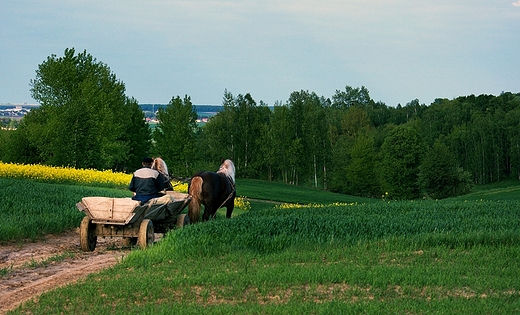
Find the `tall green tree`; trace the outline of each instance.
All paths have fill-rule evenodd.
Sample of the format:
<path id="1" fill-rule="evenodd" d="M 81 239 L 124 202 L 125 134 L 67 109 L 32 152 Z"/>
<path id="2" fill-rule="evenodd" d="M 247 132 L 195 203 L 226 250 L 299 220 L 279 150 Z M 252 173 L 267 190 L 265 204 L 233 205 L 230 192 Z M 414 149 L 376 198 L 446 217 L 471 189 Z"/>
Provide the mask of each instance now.
<path id="1" fill-rule="evenodd" d="M 361 133 L 353 140 L 353 144 L 349 151 L 350 161 L 345 170 L 345 175 L 348 186 L 347 194 L 358 195 L 368 197 L 373 197 L 381 195 L 381 189 L 379 172 L 380 168 L 376 150 L 375 149 L 373 136 L 369 133 Z"/>
<path id="2" fill-rule="evenodd" d="M 238 95 L 234 100 L 235 120 L 232 125 L 232 132 L 235 143 L 235 164 L 241 175 L 242 176 L 249 177 L 257 175 L 257 171 L 262 165 L 262 159 L 259 160 L 261 139 L 260 135 L 263 130 L 263 126 L 268 122 L 270 113 L 266 106 L 258 106 L 250 94 L 248 93 L 244 95 Z"/>
<path id="3" fill-rule="evenodd" d="M 328 156 L 325 152 L 328 148 L 330 143 L 327 122 L 327 117 L 325 112 L 326 100 L 311 92 L 302 90 L 292 92 L 287 102 L 289 110 L 290 131 L 291 141 L 287 143 L 294 152 L 294 156 L 290 160 L 292 169 L 290 173 L 292 178 L 289 182 L 297 184 L 302 180 L 305 184 L 309 183 L 316 187 L 320 186 L 319 183 L 323 183 L 323 179 L 325 178 Z"/>
<path id="4" fill-rule="evenodd" d="M 381 174 L 385 190 L 388 192 L 391 198 L 402 199 L 414 199 L 420 197 L 419 174 L 419 167 L 421 164 L 423 155 L 425 151 L 425 147 L 419 134 L 415 127 L 410 125 L 404 125 L 396 127 L 390 131 L 383 144 L 381 149 L 382 163 L 382 172 Z"/>
<path id="5" fill-rule="evenodd" d="M 207 156 L 212 162 L 225 158 L 229 158 L 236 160 L 235 156 L 237 155 L 236 130 L 237 127 L 233 125 L 236 120 L 236 114 L 234 97 L 231 92 L 225 90 L 222 103 L 223 110 L 209 120 L 209 122 L 204 126 L 203 130 L 205 137 Z M 235 166 L 238 166 L 235 161 Z"/>
<path id="6" fill-rule="evenodd" d="M 506 117 L 507 133 L 507 137 L 509 140 L 509 146 L 507 151 L 509 158 L 509 163 L 511 166 L 509 175 L 513 178 L 520 180 L 520 97 L 518 98 L 519 106 L 515 109 L 509 111 Z"/>
<path id="7" fill-rule="evenodd" d="M 223 158 L 231 158 L 234 162 L 238 172 L 241 176 L 254 178 L 260 176 L 262 171 L 267 171 L 268 167 L 262 157 L 261 152 L 267 152 L 267 148 L 261 148 L 266 142 L 267 135 L 265 134 L 271 113 L 268 107 L 262 102 L 258 105 L 249 93 L 244 95 L 240 94 L 235 97 L 227 90 L 224 92 L 223 105 L 224 109 L 211 119 L 204 128 L 204 132 L 206 133 L 207 149 L 211 154 L 212 160 L 219 160 Z"/>
<path id="8" fill-rule="evenodd" d="M 337 90 L 333 96 L 332 107 L 346 109 L 354 106 L 358 106 L 363 107 L 369 105 L 372 101 L 367 88 L 363 86 L 359 88 L 354 88 L 347 85 L 344 91 Z"/>
<path id="9" fill-rule="evenodd" d="M 341 109 L 331 109 L 339 115 L 338 130 L 338 135 L 332 153 L 334 164 L 334 170 L 331 184 L 333 189 L 340 192 L 352 194 L 366 194 L 365 185 L 360 183 L 357 171 L 361 165 L 357 164 L 360 162 L 359 149 L 367 143 L 361 143 L 369 139 L 365 137 L 371 129 L 369 117 L 364 109 L 359 106 L 352 106 L 352 107 Z M 364 180 L 376 181 L 374 177 L 367 174 Z M 369 160 L 375 156 L 370 156 Z"/>
<path id="10" fill-rule="evenodd" d="M 280 179 L 285 183 L 289 183 L 291 164 L 291 154 L 290 145 L 293 140 L 293 136 L 289 108 L 287 105 L 278 104 L 274 107 L 269 129 L 270 141 L 269 146 L 273 152 L 268 161 L 273 174 L 278 174 L 278 176 L 274 175 L 274 179 Z"/>
<path id="11" fill-rule="evenodd" d="M 255 106 L 251 107 L 251 113 L 248 124 L 249 124 L 249 141 L 251 145 L 248 151 L 249 153 L 249 160 L 247 172 L 246 174 L 254 178 L 259 178 L 266 179 L 266 173 L 269 169 L 265 161 L 268 157 L 263 155 L 271 150 L 264 147 L 269 145 L 270 141 L 268 131 L 272 114 L 271 109 L 262 100 Z"/>
<path id="12" fill-rule="evenodd" d="M 197 130 L 197 123 L 196 125 L 197 114 L 189 96 L 186 95 L 183 100 L 179 96 L 172 98 L 168 105 L 164 108 L 160 108 L 157 115 L 159 122 L 155 128 L 153 137 L 156 143 L 156 153 L 163 158 L 168 165 L 170 172 L 178 176 L 189 177 L 193 171 L 192 166 L 195 153 L 195 134 Z"/>
<path id="13" fill-rule="evenodd" d="M 125 107 L 125 113 L 127 116 L 127 122 L 122 138 L 122 140 L 128 143 L 129 150 L 128 152 L 127 163 L 125 163 L 124 167 L 118 168 L 124 171 L 131 171 L 139 168 L 141 165 L 142 157 L 149 156 L 152 148 L 152 134 L 149 126 L 145 121 L 145 117 L 136 99 L 132 98 L 128 98 Z"/>
<path id="14" fill-rule="evenodd" d="M 42 105 L 31 111 L 24 119 L 19 129 L 26 145 L 22 151 L 30 152 L 26 157 L 41 163 L 55 165 L 67 165 L 79 168 L 114 169 L 126 169 L 132 154 L 126 131 L 144 127 L 144 120 L 130 119 L 128 108 L 129 101 L 125 94 L 125 86 L 110 70 L 106 64 L 99 62 L 85 51 L 77 54 L 73 48 L 65 50 L 63 58 L 52 55 L 37 68 L 35 80 L 31 80 L 31 96 Z"/>
<path id="15" fill-rule="evenodd" d="M 428 196 L 435 199 L 440 199 L 469 193 L 472 187 L 471 175 L 458 167 L 455 157 L 449 150 L 447 146 L 438 140 L 427 152 L 420 167 L 419 179 L 421 186 Z"/>
<path id="16" fill-rule="evenodd" d="M 309 160 L 305 164 L 310 166 L 309 170 L 305 172 L 309 174 L 309 179 L 313 186 L 317 188 L 325 186 L 324 181 L 326 173 L 327 160 L 328 155 L 326 151 L 330 142 L 328 139 L 326 115 L 325 112 L 325 100 L 314 93 L 302 92 L 301 95 L 304 99 L 304 111 L 302 124 L 302 142 L 304 147 L 304 151 Z"/>

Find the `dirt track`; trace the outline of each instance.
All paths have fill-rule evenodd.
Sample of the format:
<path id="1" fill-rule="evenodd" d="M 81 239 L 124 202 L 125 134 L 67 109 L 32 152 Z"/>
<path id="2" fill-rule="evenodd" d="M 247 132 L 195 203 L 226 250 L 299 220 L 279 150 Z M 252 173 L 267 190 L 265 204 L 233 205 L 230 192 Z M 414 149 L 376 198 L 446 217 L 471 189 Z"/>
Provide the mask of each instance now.
<path id="1" fill-rule="evenodd" d="M 122 238 L 104 238 L 98 237 L 98 244 L 95 251 L 86 253 L 79 248 L 79 234 L 77 230 L 58 235 L 47 235 L 44 240 L 32 243 L 14 243 L 6 245 L 0 245 L 0 270 L 8 271 L 6 275 L 0 277 L 0 314 L 4 314 L 8 311 L 31 299 L 37 299 L 41 293 L 75 282 L 89 274 L 96 272 L 114 265 L 130 252 L 130 248 L 122 248 Z"/>

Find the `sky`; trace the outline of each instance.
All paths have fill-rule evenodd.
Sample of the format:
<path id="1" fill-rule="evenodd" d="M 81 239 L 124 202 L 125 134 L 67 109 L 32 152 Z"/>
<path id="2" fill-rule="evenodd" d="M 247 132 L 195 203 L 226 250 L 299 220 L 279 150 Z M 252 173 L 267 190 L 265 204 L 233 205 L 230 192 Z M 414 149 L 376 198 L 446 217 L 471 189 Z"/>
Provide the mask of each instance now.
<path id="1" fill-rule="evenodd" d="M 174 97 L 189 95 L 193 104 L 221 104 L 225 89 L 235 95 L 250 93 L 255 101 L 273 105 L 286 102 L 292 92 L 304 90 L 329 98 L 346 87 L 366 87 L 374 101 L 380 101 L 389 106 L 404 105 L 417 98 L 421 104 L 429 105 L 437 98 L 453 99 L 459 96 L 487 94 L 499 95 L 503 92 L 520 93 L 520 0 L 436 0 L 428 1 L 406 0 L 313 0 L 239 0 L 235 1 L 205 0 L 168 1 L 162 0 L 1 0 L 0 5 L 0 103 L 36 103 L 30 92 L 30 84 L 39 65 L 52 55 L 63 56 L 66 48 L 73 48 L 78 52 L 85 51 L 107 66 L 126 87 L 126 95 L 143 104 L 149 103 L 166 104 Z"/>

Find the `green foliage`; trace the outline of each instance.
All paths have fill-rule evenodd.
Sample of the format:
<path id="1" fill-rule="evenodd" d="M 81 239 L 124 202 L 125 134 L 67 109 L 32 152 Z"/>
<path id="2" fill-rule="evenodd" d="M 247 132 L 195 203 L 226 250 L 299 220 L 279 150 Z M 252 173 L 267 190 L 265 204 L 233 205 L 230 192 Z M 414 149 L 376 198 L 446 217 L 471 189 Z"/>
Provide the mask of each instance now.
<path id="1" fill-rule="evenodd" d="M 243 177 L 276 180 L 292 184 L 318 187 L 353 195 L 374 196 L 388 192 L 391 198 L 402 199 L 413 199 L 423 197 L 421 190 L 435 198 L 468 192 L 473 182 L 483 183 L 511 178 L 520 178 L 520 153 L 518 119 L 520 111 L 520 98 L 518 94 L 504 93 L 497 97 L 487 95 L 460 97 L 453 100 L 439 99 L 427 107 L 416 99 L 403 106 L 387 107 L 384 103 L 371 101 L 367 88 L 354 88 L 347 86 L 344 91 L 337 91 L 331 101 L 308 91 L 292 92 L 286 103 L 276 103 L 266 122 L 258 125 L 248 111 L 238 111 L 237 105 L 242 96 L 235 98 L 229 91 L 225 92 L 223 103 L 225 109 L 215 117 L 199 137 L 205 141 L 198 151 L 205 152 L 204 159 L 217 160 L 224 156 L 231 156 L 237 159 L 237 177 Z M 430 172 L 431 178 L 422 177 L 420 183 L 418 176 L 426 148 L 441 140 L 453 155 L 455 168 L 451 173 L 456 184 L 454 189 L 444 187 L 444 191 L 440 191 L 439 173 Z M 259 139 L 254 150 L 250 149 L 253 142 L 243 140 L 249 130 L 256 130 Z M 242 127 L 244 121 L 248 121 L 246 129 Z M 248 105 L 254 102 L 248 97 Z M 414 129 L 410 135 L 406 129 Z M 452 180 L 443 175 L 445 181 Z"/>
<path id="2" fill-rule="evenodd" d="M 464 171 L 457 166 L 454 156 L 445 145 L 440 142 L 436 142 L 432 148 L 428 150 L 420 167 L 419 179 L 421 186 L 425 191 L 429 197 L 436 199 L 440 199 L 468 194 L 473 186 L 469 173 Z"/>
<path id="3" fill-rule="evenodd" d="M 363 106 L 368 105 L 373 102 L 370 96 L 367 88 L 363 86 L 359 88 L 354 88 L 350 86 L 346 86 L 344 91 L 337 90 L 333 96 L 333 101 L 332 106 L 336 108 L 341 108 L 345 109 L 356 106 Z"/>
<path id="4" fill-rule="evenodd" d="M 418 178 L 421 146 L 432 147 L 436 141 L 442 141 L 453 155 L 455 168 L 442 176 L 432 171 L 430 160 L 422 173 L 421 185 L 430 197 L 438 198 L 467 192 L 473 183 L 482 184 L 520 177 L 520 94 L 505 92 L 500 95 L 463 96 L 450 100 L 437 98 L 429 107 L 415 99 L 403 106 L 391 107 L 371 99 L 368 89 L 347 86 L 329 98 L 304 90 L 292 92 L 284 103 L 277 101 L 271 109 L 263 101 L 256 102 L 249 93 L 235 96 L 225 89 L 222 103 L 224 110 L 215 116 L 201 130 L 194 125 L 195 114 L 189 96 L 172 98 L 168 108 L 159 113 L 160 121 L 153 135 L 155 146 L 151 147 L 151 134 L 137 106 L 137 101 L 124 96 L 125 87 L 107 67 L 85 52 L 76 54 L 74 49 L 66 49 L 63 57 L 51 56 L 38 66 L 35 79 L 31 81 L 31 94 L 43 106 L 32 111 L 23 119 L 15 133 L 1 133 L 0 159 L 4 161 L 35 164 L 66 165 L 77 167 L 131 171 L 137 168 L 142 157 L 151 154 L 164 157 L 176 176 L 187 177 L 199 170 L 213 170 L 222 158 L 232 158 L 237 166 L 237 177 L 270 180 L 362 196 L 374 196 L 388 192 L 393 199 L 413 199 L 422 197 Z M 412 125 L 416 135 L 404 135 Z"/>
<path id="5" fill-rule="evenodd" d="M 234 162 L 238 172 L 241 177 L 247 177 L 256 178 L 260 177 L 263 172 L 267 171 L 265 160 L 261 153 L 261 144 L 268 144 L 267 135 L 265 132 L 268 121 L 271 114 L 270 109 L 262 103 L 258 104 L 254 101 L 250 94 L 234 96 L 226 90 L 224 94 L 223 104 L 224 110 L 210 120 L 203 129 L 207 141 L 204 149 L 207 153 L 207 157 L 214 161 L 219 161 L 225 158 L 231 158 Z"/>
<path id="6" fill-rule="evenodd" d="M 122 170 L 134 165 L 136 156 L 142 157 L 146 152 L 141 152 L 142 147 L 132 146 L 131 135 L 135 135 L 135 140 L 145 143 L 150 139 L 144 130 L 146 127 L 143 114 L 136 111 L 137 107 L 136 100 L 130 100 L 124 95 L 125 87 L 110 70 L 108 66 L 98 61 L 85 51 L 76 55 L 74 49 L 66 49 L 63 57 L 51 56 L 37 68 L 35 80 L 31 80 L 31 95 L 42 105 L 26 115 L 17 131 L 19 139 L 17 155 L 22 163 L 40 163 L 54 165 L 66 165 L 82 168 L 111 169 Z M 128 130 L 137 131 L 129 134 Z"/>
<path id="7" fill-rule="evenodd" d="M 0 129 L 3 130 L 13 130 L 17 128 L 19 124 L 19 121 L 16 119 L 9 118 L 3 117 L 4 118 L 0 118 Z"/>
<path id="8" fill-rule="evenodd" d="M 350 150 L 351 161 L 346 168 L 346 179 L 348 180 L 350 188 L 347 192 L 353 195 L 360 195 L 368 197 L 376 197 L 381 195 L 380 177 L 379 175 L 380 165 L 378 162 L 377 155 L 373 138 L 370 135 L 362 134 L 355 139 L 352 147 Z"/>
<path id="9" fill-rule="evenodd" d="M 353 159 L 355 141 L 358 134 L 369 131 L 373 136 L 375 153 L 391 172 L 380 171 L 384 183 L 379 183 L 380 176 L 366 175 L 372 180 L 370 189 L 377 192 L 379 184 L 385 184 L 388 190 L 396 187 L 395 198 L 404 199 L 421 197 L 417 175 L 420 162 L 416 160 L 414 166 L 404 160 L 401 165 L 395 161 L 386 161 L 383 145 L 393 127 L 413 126 L 419 136 L 419 142 L 424 142 L 424 147 L 433 145 L 440 137 L 453 154 L 458 170 L 457 180 L 463 184 L 456 190 L 463 194 L 471 185 L 471 180 L 480 183 L 502 180 L 511 176 L 519 177 L 518 121 L 520 98 L 518 94 L 504 93 L 497 97 L 487 95 L 462 97 L 452 100 L 438 99 L 429 107 L 415 99 L 403 106 L 391 108 L 382 103 L 376 103 L 371 100 L 366 88 L 352 88 L 347 86 L 344 91 L 337 91 L 331 103 L 308 91 L 293 92 L 285 104 L 276 103 L 269 124 L 261 130 L 265 130 L 260 152 L 263 156 L 265 178 L 283 181 L 287 183 L 309 185 L 354 194 L 366 195 L 367 183 L 361 183 L 355 171 L 362 161 Z M 209 133 L 230 136 L 224 132 L 241 117 L 236 113 L 219 121 L 219 127 L 205 130 Z M 239 147 L 222 137 L 207 138 L 206 146 L 210 148 L 217 146 L 234 150 Z M 233 104 L 234 99 L 230 93 L 224 98 L 224 105 Z M 232 155 L 240 156 L 240 149 Z M 413 145 L 407 150 L 416 150 Z M 243 176 L 253 176 L 249 173 Z"/>
<path id="10" fill-rule="evenodd" d="M 326 117 L 325 110 L 329 103 L 324 98 L 320 98 L 316 93 L 302 90 L 291 93 L 287 105 L 289 108 L 286 119 L 290 122 L 289 127 L 289 135 L 292 139 L 289 143 L 289 169 L 284 171 L 289 174 L 289 182 L 297 185 L 301 182 L 310 184 L 315 187 L 326 187 L 325 183 L 321 184 L 318 177 L 322 178 L 326 177 L 326 167 L 329 161 L 328 154 L 330 142 Z"/>
<path id="11" fill-rule="evenodd" d="M 182 99 L 178 96 L 171 100 L 166 108 L 160 108 L 157 115 L 159 122 L 154 130 L 153 138 L 154 137 L 157 155 L 162 157 L 168 163 L 169 171 L 177 176 L 189 177 L 194 172 L 192 162 L 195 155 L 195 133 L 198 128 L 196 124 L 197 114 L 191 102 L 191 99 L 187 96 Z"/>
<path id="12" fill-rule="evenodd" d="M 13 133 L 12 131 L 8 131 L 6 130 L 0 129 L 0 161 L 8 161 L 9 159 L 8 155 L 9 155 L 9 142 L 10 137 Z"/>
<path id="13" fill-rule="evenodd" d="M 418 181 L 419 169 L 424 153 L 425 147 L 419 134 L 414 127 L 405 125 L 396 127 L 390 131 L 381 148 L 382 164 L 382 175 L 385 191 L 388 192 L 391 198 L 400 199 L 412 199 L 420 197 L 420 190 Z"/>
<path id="14" fill-rule="evenodd" d="M 285 183 L 289 183 L 289 177 L 291 166 L 294 162 L 294 152 L 298 150 L 297 146 L 297 142 L 293 140 L 293 134 L 291 131 L 291 123 L 288 117 L 290 117 L 290 110 L 288 106 L 274 106 L 273 113 L 270 122 L 270 127 L 268 132 L 269 140 L 269 146 L 264 150 L 269 150 L 268 158 L 265 162 L 269 167 L 269 174 L 268 179 L 279 178 Z"/>
<path id="15" fill-rule="evenodd" d="M 128 144 L 129 151 L 127 152 L 128 156 L 124 160 L 126 162 L 116 166 L 115 169 L 131 172 L 141 167 L 142 158 L 149 155 L 151 148 L 151 131 L 148 125 L 144 121 L 144 115 L 137 102 L 134 98 L 128 98 L 126 101 L 126 112 L 128 116 L 128 120 L 125 126 L 125 130 L 121 139 Z"/>

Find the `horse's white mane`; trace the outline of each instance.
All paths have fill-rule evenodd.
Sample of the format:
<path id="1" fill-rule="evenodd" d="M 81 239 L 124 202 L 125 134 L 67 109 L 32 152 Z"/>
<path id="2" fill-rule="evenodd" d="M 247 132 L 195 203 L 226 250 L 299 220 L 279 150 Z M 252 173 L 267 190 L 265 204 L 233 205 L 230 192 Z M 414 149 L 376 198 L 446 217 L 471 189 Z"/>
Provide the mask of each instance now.
<path id="1" fill-rule="evenodd" d="M 235 184 L 235 168 L 234 164 L 230 159 L 226 159 L 221 165 L 217 173 L 221 173 L 225 175 L 232 180 L 233 184 Z"/>

